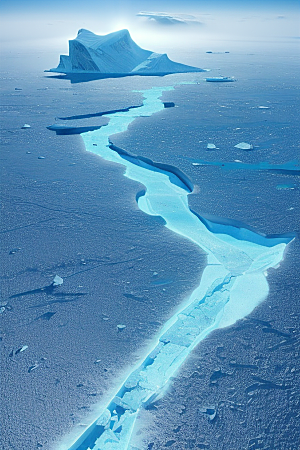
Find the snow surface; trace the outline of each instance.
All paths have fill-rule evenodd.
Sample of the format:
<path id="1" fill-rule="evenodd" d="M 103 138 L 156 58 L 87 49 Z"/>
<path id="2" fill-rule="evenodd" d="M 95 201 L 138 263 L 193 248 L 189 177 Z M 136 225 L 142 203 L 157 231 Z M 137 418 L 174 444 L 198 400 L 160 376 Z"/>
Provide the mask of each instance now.
<path id="1" fill-rule="evenodd" d="M 112 74 L 137 74 L 148 75 L 178 73 L 195 72 L 201 72 L 205 70 L 198 68 L 174 62 L 170 60 L 166 54 L 160 54 L 143 49 L 136 44 L 132 39 L 128 30 L 122 30 L 102 36 L 97 35 L 85 29 L 80 29 L 75 39 L 69 41 L 69 56 L 65 55 L 61 55 L 58 67 L 50 70 L 50 72 L 67 73 L 89 73 Z"/>

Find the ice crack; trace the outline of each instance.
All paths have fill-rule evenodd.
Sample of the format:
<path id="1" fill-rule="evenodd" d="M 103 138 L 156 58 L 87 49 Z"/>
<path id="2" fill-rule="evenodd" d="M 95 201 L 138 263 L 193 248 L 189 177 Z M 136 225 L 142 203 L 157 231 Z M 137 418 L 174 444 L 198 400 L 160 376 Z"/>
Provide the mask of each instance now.
<path id="1" fill-rule="evenodd" d="M 228 326 L 250 313 L 268 294 L 268 285 L 264 274 L 268 268 L 277 266 L 283 258 L 286 245 L 292 238 L 282 237 L 270 238 L 260 235 L 249 229 L 228 224 L 211 223 L 190 210 L 188 203 L 188 195 L 192 189 L 192 184 L 179 169 L 154 162 L 148 159 L 134 156 L 127 152 L 114 146 L 110 140 L 110 136 L 125 131 L 130 123 L 138 116 L 149 116 L 163 109 L 163 103 L 159 100 L 163 91 L 174 88 L 153 88 L 143 92 L 144 98 L 143 105 L 139 108 L 110 115 L 110 123 L 105 127 L 82 135 L 87 150 L 97 154 L 106 160 L 124 165 L 126 169 L 125 176 L 146 186 L 144 192 L 136 197 L 141 210 L 148 214 L 162 217 L 166 227 L 176 233 L 189 239 L 207 253 L 207 265 L 204 271 L 199 285 L 181 308 L 164 326 L 155 341 L 152 349 L 125 380 L 118 392 L 112 395 L 112 399 L 103 411 L 75 442 L 66 449 L 71 450 L 125 450 L 129 448 L 132 432 L 139 410 L 146 407 L 160 395 L 164 387 L 180 367 L 194 347 L 214 329 Z"/>

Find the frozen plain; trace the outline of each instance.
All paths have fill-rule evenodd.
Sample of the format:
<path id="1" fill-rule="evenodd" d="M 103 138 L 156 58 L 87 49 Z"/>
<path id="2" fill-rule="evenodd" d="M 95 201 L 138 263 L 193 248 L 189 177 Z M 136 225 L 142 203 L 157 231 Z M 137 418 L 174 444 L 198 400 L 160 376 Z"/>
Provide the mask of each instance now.
<path id="1" fill-rule="evenodd" d="M 19 81 L 12 77 L 5 93 L 9 99 L 4 119 L 8 121 L 4 136 L 7 142 L 6 162 L 9 166 L 11 210 L 8 215 L 10 222 L 10 241 L 3 256 L 7 265 L 5 298 L 12 297 L 2 319 L 7 322 L 3 338 L 8 376 L 5 381 L 9 419 L 13 410 L 17 419 L 5 427 L 6 448 L 39 445 L 48 448 L 80 421 L 85 422 L 89 406 L 115 390 L 132 363 L 137 362 L 164 322 L 194 288 L 206 263 L 204 255 L 190 243 L 167 232 L 162 223 L 142 214 L 136 207 L 135 195 L 142 187 L 122 177 L 123 168 L 117 168 L 83 152 L 79 136 L 56 136 L 44 129 L 57 116 L 70 116 L 141 104 L 141 95 L 132 92 L 132 80 L 103 80 L 84 85 L 66 85 L 67 81 L 38 79 L 35 75 L 33 87 L 31 77 L 21 91 L 13 92 Z M 164 94 L 164 101 L 174 101 L 178 108 L 167 109 L 149 118 L 139 118 L 127 132 L 112 138 L 114 143 L 132 153 L 177 166 L 184 171 L 199 189 L 188 198 L 192 209 L 199 213 L 238 220 L 270 235 L 297 230 L 297 188 L 276 188 L 297 183 L 296 176 L 246 171 L 224 171 L 220 167 L 194 166 L 188 158 L 224 161 L 238 159 L 250 163 L 268 160 L 280 164 L 295 158 L 293 131 L 296 123 L 293 110 L 295 90 L 292 59 L 284 53 L 281 61 L 269 60 L 273 67 L 271 84 L 262 58 L 257 55 L 230 55 L 231 59 L 206 59 L 206 68 L 216 63 L 240 79 L 234 86 L 209 86 L 205 83 L 180 87 Z M 230 429 L 232 448 L 292 448 L 298 437 L 295 425 L 297 391 L 293 387 L 298 373 L 295 360 L 297 328 L 296 254 L 293 250 L 298 244 L 294 241 L 279 269 L 269 274 L 270 296 L 242 325 L 216 332 L 198 347 L 173 381 L 167 395 L 141 415 L 139 432 L 150 423 L 153 428 L 135 436 L 136 441 L 146 439 L 145 448 L 229 448 L 226 439 Z M 134 86 L 142 89 L 158 84 L 168 86 L 175 81 L 194 80 L 195 76 L 184 75 L 155 79 L 134 79 Z M 50 300 L 44 292 L 15 296 L 48 285 L 59 268 L 66 281 Z M 259 147 L 251 153 L 235 149 L 234 144 L 250 140 Z M 23 109 L 27 115 L 20 118 L 20 127 L 12 128 L 9 114 Z M 38 84 L 47 91 L 36 91 L 40 105 L 38 110 L 31 94 Z M 29 349 L 11 359 L 9 352 L 27 344 Z M 206 142 L 215 142 L 219 148 L 214 154 L 206 150 Z M 211 422 L 203 410 L 217 408 L 215 419 Z M 273 429 L 270 424 L 270 410 L 280 425 Z M 35 123 L 31 130 L 20 130 L 22 122 Z M 261 74 L 250 72 L 250 67 L 261 63 Z M 135 308 L 134 318 L 123 316 L 127 308 Z M 109 86 L 116 93 L 105 99 L 103 93 Z M 127 328 L 119 334 L 116 325 L 125 322 Z M 263 111 L 257 107 L 269 101 L 270 110 Z M 45 312 L 56 312 L 49 320 L 41 318 Z M 40 363 L 35 371 L 27 372 L 37 359 Z M 149 301 L 154 320 L 149 326 Z M 118 253 L 108 261 L 112 247 Z M 20 156 L 10 152 L 12 143 Z M 29 398 L 34 407 L 31 411 L 26 404 Z M 32 101 L 31 122 L 27 116 Z M 133 354 L 128 362 L 128 346 Z M 101 236 L 94 230 L 101 225 Z"/>

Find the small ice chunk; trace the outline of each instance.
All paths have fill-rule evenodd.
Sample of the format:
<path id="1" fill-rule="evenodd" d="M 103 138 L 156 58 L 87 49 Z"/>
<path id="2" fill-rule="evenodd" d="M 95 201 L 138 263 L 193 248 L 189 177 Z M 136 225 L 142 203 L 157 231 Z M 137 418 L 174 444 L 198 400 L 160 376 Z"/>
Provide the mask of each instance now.
<path id="1" fill-rule="evenodd" d="M 20 348 L 19 352 L 21 352 L 25 351 L 28 347 L 28 345 L 24 345 L 24 346 L 21 347 L 23 348 Z"/>
<path id="2" fill-rule="evenodd" d="M 28 347 L 29 346 L 25 345 L 23 346 L 17 350 L 16 350 L 15 354 L 17 354 L 25 351 Z"/>
<path id="3" fill-rule="evenodd" d="M 292 190 L 296 188 L 296 185 L 291 183 L 292 184 L 280 184 L 276 186 L 276 189 L 279 190 L 286 190 L 290 189 Z"/>
<path id="4" fill-rule="evenodd" d="M 113 399 L 113 401 L 116 405 L 121 407 L 126 410 L 126 409 L 130 409 L 130 406 L 127 405 L 126 402 L 123 401 L 122 398 L 121 398 L 117 396 L 116 395 Z"/>
<path id="5" fill-rule="evenodd" d="M 0 314 L 4 312 L 5 311 L 5 307 L 1 306 L 0 309 Z"/>
<path id="6" fill-rule="evenodd" d="M 20 251 L 22 249 L 20 248 L 16 248 L 12 249 L 9 253 L 11 255 L 16 253 Z"/>
<path id="7" fill-rule="evenodd" d="M 30 373 L 38 367 L 39 365 L 40 364 L 36 363 L 35 364 L 29 367 L 28 372 L 29 373 Z"/>
<path id="8" fill-rule="evenodd" d="M 270 107 L 266 106 L 258 106 L 258 109 L 270 109 Z"/>
<path id="9" fill-rule="evenodd" d="M 20 128 L 25 129 L 30 128 L 32 127 L 28 124 L 25 124 Z"/>
<path id="10" fill-rule="evenodd" d="M 200 408 L 199 411 L 200 412 L 204 414 L 208 415 L 210 421 L 213 421 L 215 419 L 217 412 L 216 413 L 216 408 L 214 406 L 210 407 L 210 406 L 208 407 Z"/>
<path id="11" fill-rule="evenodd" d="M 107 408 L 97 421 L 97 425 L 105 427 L 109 422 L 111 418 L 111 414 L 109 410 Z"/>
<path id="12" fill-rule="evenodd" d="M 45 159 L 45 157 L 43 156 L 38 156 L 38 159 Z"/>
<path id="13" fill-rule="evenodd" d="M 117 327 L 119 331 L 123 331 L 126 327 L 126 325 L 118 324 Z"/>
<path id="14" fill-rule="evenodd" d="M 207 144 L 207 149 L 216 149 L 217 148 L 214 144 L 210 143 Z"/>
<path id="15" fill-rule="evenodd" d="M 202 164 L 198 163 L 192 163 L 193 166 L 200 166 Z"/>
<path id="16" fill-rule="evenodd" d="M 60 276 L 56 275 L 53 280 L 52 284 L 54 285 L 52 286 L 59 286 L 63 284 L 63 280 Z"/>
<path id="17" fill-rule="evenodd" d="M 253 149 L 253 145 L 248 143 L 242 142 L 238 144 L 233 147 L 238 148 L 244 150 L 251 150 Z"/>

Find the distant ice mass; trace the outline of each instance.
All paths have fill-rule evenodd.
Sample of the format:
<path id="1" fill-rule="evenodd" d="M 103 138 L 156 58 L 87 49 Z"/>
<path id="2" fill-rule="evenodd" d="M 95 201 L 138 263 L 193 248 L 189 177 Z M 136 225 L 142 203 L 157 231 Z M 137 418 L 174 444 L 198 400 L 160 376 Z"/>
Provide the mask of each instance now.
<path id="1" fill-rule="evenodd" d="M 142 11 L 137 14 L 137 16 L 144 17 L 148 18 L 148 19 L 159 23 L 164 25 L 191 24 L 199 24 L 202 23 L 198 21 L 196 17 L 192 15 L 182 14 L 173 14 L 162 12 L 156 12 Z"/>
<path id="2" fill-rule="evenodd" d="M 32 127 L 28 124 L 25 124 L 20 128 L 25 129 L 30 128 Z"/>
<path id="3" fill-rule="evenodd" d="M 209 82 L 232 82 L 236 81 L 234 77 L 220 76 L 222 77 L 210 77 L 206 78 L 206 81 Z"/>
<path id="4" fill-rule="evenodd" d="M 198 72 L 205 71 L 202 69 L 182 64 L 171 61 L 166 54 L 159 54 L 151 51 L 145 50 L 138 46 L 132 39 L 128 30 L 122 30 L 102 36 L 97 35 L 85 29 L 81 29 L 75 39 L 69 41 L 69 55 L 61 55 L 58 67 L 49 71 L 68 74 L 71 73 L 80 73 L 132 75 L 161 75 L 175 73 Z"/>

